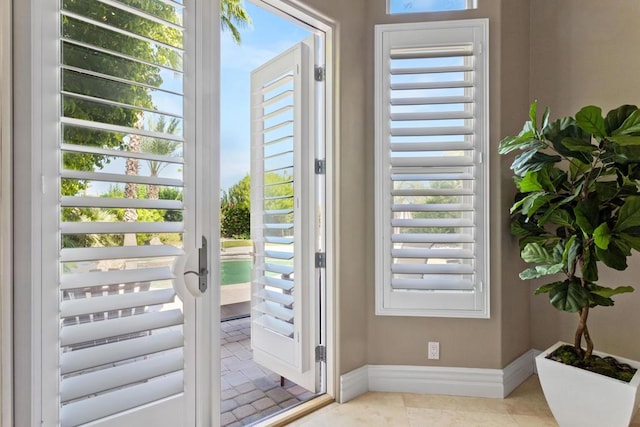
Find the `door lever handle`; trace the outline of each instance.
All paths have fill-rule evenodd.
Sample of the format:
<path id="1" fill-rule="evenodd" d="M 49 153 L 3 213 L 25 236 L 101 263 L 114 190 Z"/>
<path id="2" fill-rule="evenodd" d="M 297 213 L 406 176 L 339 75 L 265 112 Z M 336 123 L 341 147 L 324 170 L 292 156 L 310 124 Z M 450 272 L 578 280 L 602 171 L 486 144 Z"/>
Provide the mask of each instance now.
<path id="1" fill-rule="evenodd" d="M 192 270 L 184 272 L 184 275 L 193 274 L 198 276 L 198 288 L 201 293 L 205 293 L 208 288 L 208 248 L 207 239 L 202 235 L 202 247 L 198 249 L 199 260 L 198 271 L 194 271 Z"/>

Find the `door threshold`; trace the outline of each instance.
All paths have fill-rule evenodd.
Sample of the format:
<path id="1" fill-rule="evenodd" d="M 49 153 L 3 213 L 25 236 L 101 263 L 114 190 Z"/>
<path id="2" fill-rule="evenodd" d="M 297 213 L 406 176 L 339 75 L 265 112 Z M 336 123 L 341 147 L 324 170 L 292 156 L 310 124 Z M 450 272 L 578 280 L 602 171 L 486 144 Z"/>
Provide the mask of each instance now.
<path id="1" fill-rule="evenodd" d="M 284 426 L 334 402 L 334 398 L 327 394 L 324 394 L 302 403 L 286 411 L 252 425 L 255 427 L 279 427 Z"/>

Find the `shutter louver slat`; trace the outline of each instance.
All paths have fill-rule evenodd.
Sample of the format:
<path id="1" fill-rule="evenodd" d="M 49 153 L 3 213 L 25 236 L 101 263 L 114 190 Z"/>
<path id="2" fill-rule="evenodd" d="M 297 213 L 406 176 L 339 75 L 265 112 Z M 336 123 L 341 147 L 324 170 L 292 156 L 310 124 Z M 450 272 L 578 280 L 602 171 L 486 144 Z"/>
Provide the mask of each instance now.
<path id="1" fill-rule="evenodd" d="M 154 313 L 148 313 L 93 322 L 63 327 L 60 334 L 60 342 L 62 346 L 70 346 L 76 344 L 139 332 L 173 326 L 181 325 L 183 321 L 183 317 L 182 312 L 178 309 Z"/>
<path id="2" fill-rule="evenodd" d="M 182 333 L 178 331 L 168 331 L 161 333 L 156 333 L 135 338 L 110 343 L 101 345 L 62 353 L 60 365 L 62 375 L 66 374 L 115 363 L 134 358 L 182 347 L 184 339 Z"/>
<path id="3" fill-rule="evenodd" d="M 384 314 L 403 315 L 403 307 L 418 315 L 436 315 L 449 309 L 459 312 L 486 309 L 481 304 L 478 263 L 484 261 L 483 255 L 478 253 L 479 220 L 483 220 L 478 211 L 485 201 L 478 198 L 484 172 L 480 160 L 485 141 L 483 131 L 486 104 L 481 101 L 486 93 L 483 84 L 485 58 L 476 40 L 475 26 L 479 20 L 444 23 L 433 23 L 378 26 L 376 30 L 376 71 L 379 126 L 376 135 L 378 184 L 386 193 L 377 199 L 376 223 L 382 234 L 378 236 L 378 249 L 381 265 L 377 272 L 377 282 L 380 290 L 376 295 L 377 309 Z M 416 27 L 408 32 L 404 27 Z"/>
<path id="4" fill-rule="evenodd" d="M 391 240 L 395 243 L 473 243 L 474 241 L 473 236 L 469 234 L 452 233 L 432 234 L 413 233 L 411 234 L 393 234 Z"/>
<path id="5" fill-rule="evenodd" d="M 395 212 L 452 212 L 469 211 L 473 211 L 474 209 L 473 205 L 465 204 L 397 204 L 392 206 L 392 211 Z"/>
<path id="6" fill-rule="evenodd" d="M 473 265 L 467 264 L 407 264 L 395 263 L 392 268 L 392 272 L 399 274 L 441 274 L 472 274 L 474 271 Z"/>
<path id="7" fill-rule="evenodd" d="M 66 274 L 62 275 L 60 285 L 62 290 L 74 289 L 75 288 L 90 286 L 100 286 L 124 283 L 134 283 L 144 281 L 152 281 L 169 280 L 175 277 L 169 267 L 157 267 L 155 268 L 141 268 L 133 270 L 123 270 L 101 271 L 84 273 Z"/>
<path id="8" fill-rule="evenodd" d="M 458 249 L 392 249 L 392 257 L 397 258 L 423 258 L 427 259 L 434 258 L 448 258 L 471 259 L 475 256 L 471 250 Z"/>
<path id="9" fill-rule="evenodd" d="M 184 389 L 184 379 L 183 372 L 179 371 L 160 378 L 119 390 L 65 405 L 61 409 L 62 427 L 76 426 L 134 408 L 181 393 Z"/>
<path id="10" fill-rule="evenodd" d="M 165 200 L 143 199 L 110 198 L 106 197 L 90 197 L 64 196 L 61 199 L 61 207 L 84 207 L 107 208 L 121 208 L 144 209 L 183 210 L 183 203 L 178 200 Z"/>
<path id="11" fill-rule="evenodd" d="M 462 72 L 473 71 L 473 66 L 467 65 L 455 65 L 453 66 L 443 66 L 421 67 L 409 67 L 397 68 L 391 67 L 390 71 L 390 75 L 399 75 L 414 74 L 421 75 L 429 73 L 435 74 L 436 73 L 447 73 Z"/>
<path id="12" fill-rule="evenodd" d="M 61 317 L 79 316 L 79 315 L 111 311 L 137 307 L 159 305 L 172 302 L 175 296 L 175 291 L 171 288 L 151 291 L 139 292 L 132 292 L 106 296 L 97 298 L 86 298 L 63 301 L 61 304 Z"/>
<path id="13" fill-rule="evenodd" d="M 270 290 L 264 289 L 259 292 L 257 296 L 265 300 L 271 301 L 282 305 L 288 307 L 292 305 L 294 301 L 293 295 L 277 292 L 272 291 Z"/>
<path id="14" fill-rule="evenodd" d="M 282 335 L 286 337 L 292 337 L 294 332 L 294 328 L 293 324 L 286 322 L 271 316 L 263 315 L 254 321 L 261 326 L 269 330 L 273 331 Z"/>
<path id="15" fill-rule="evenodd" d="M 285 260 L 289 260 L 293 259 L 294 255 L 293 252 L 272 251 L 268 250 L 266 251 L 265 252 L 265 257 L 278 259 Z"/>
<path id="16" fill-rule="evenodd" d="M 62 262 L 81 261 L 95 261 L 107 259 L 145 258 L 150 257 L 173 257 L 183 255 L 183 250 L 177 247 L 169 245 L 152 245 L 148 246 L 107 247 L 77 248 L 73 248 L 61 249 L 60 258 Z"/>
<path id="17" fill-rule="evenodd" d="M 129 158 L 133 158 L 164 163 L 171 163 L 184 164 L 183 158 L 177 157 L 166 156 L 149 153 L 106 149 L 84 145 L 66 144 L 61 144 L 61 149 L 65 152 L 73 152 L 94 154 L 98 154 L 108 156 L 119 156 Z"/>
<path id="18" fill-rule="evenodd" d="M 390 106 L 421 106 L 433 104 L 470 104 L 474 102 L 473 97 L 469 96 L 456 96 L 438 97 L 434 96 L 430 97 L 405 97 L 405 98 L 397 96 L 392 98 L 391 97 Z"/>
<path id="19" fill-rule="evenodd" d="M 294 315 L 292 309 L 284 308 L 281 304 L 270 301 L 265 300 L 254 307 L 257 311 L 274 317 L 288 323 L 292 323 Z"/>
<path id="20" fill-rule="evenodd" d="M 471 278 L 465 279 L 457 277 L 452 277 L 440 275 L 430 275 L 428 279 L 393 279 L 391 284 L 394 289 L 401 290 L 416 290 L 439 291 L 474 291 L 473 281 Z"/>
<path id="21" fill-rule="evenodd" d="M 439 135 L 470 135 L 473 133 L 473 129 L 468 127 L 436 127 L 414 128 L 411 127 L 407 128 L 391 128 L 391 136 L 421 136 L 425 137 Z"/>
<path id="22" fill-rule="evenodd" d="M 419 167 L 421 166 L 426 168 L 432 166 L 436 167 L 445 165 L 458 166 L 474 166 L 474 162 L 473 159 L 467 156 L 433 156 L 429 157 L 419 157 L 393 158 L 390 163 L 394 167 Z"/>
<path id="23" fill-rule="evenodd" d="M 436 227 L 473 227 L 474 225 L 473 221 L 468 219 L 446 218 L 429 218 L 425 219 L 396 219 L 392 220 L 392 227 L 417 227 L 421 228 Z"/>
<path id="24" fill-rule="evenodd" d="M 61 117 L 60 119 L 61 123 L 89 129 L 98 129 L 118 133 L 136 135 L 152 138 L 165 139 L 180 142 L 184 142 L 184 138 L 179 135 L 170 134 L 123 126 L 106 123 L 96 122 L 80 119 L 68 117 Z"/>
<path id="25" fill-rule="evenodd" d="M 119 222 L 109 223 L 105 222 L 101 223 L 75 222 L 65 222 L 60 224 L 60 229 L 63 234 L 109 234 L 132 233 L 181 233 L 185 226 L 180 222 Z"/>
<path id="26" fill-rule="evenodd" d="M 425 82 L 403 83 L 394 83 L 390 84 L 391 90 L 412 90 L 433 89 L 437 89 L 460 88 L 464 88 L 473 87 L 473 82 L 469 81 L 451 81 L 449 82 L 446 81 L 442 82 Z"/>
<path id="27" fill-rule="evenodd" d="M 157 377 L 181 370 L 183 367 L 183 358 L 182 351 L 178 351 L 173 354 L 162 357 L 153 357 L 105 369 L 79 376 L 72 377 L 65 379 L 61 382 L 61 400 L 64 402 L 99 393 L 107 390 L 114 389 L 131 384 L 134 384 L 149 378 Z"/>
<path id="28" fill-rule="evenodd" d="M 73 170 L 63 170 L 61 173 L 61 178 L 82 180 L 95 181 L 101 181 L 121 183 L 130 183 L 161 186 L 172 186 L 177 187 L 182 186 L 182 181 L 178 179 L 130 175 L 107 173 L 102 173 Z"/>
<path id="29" fill-rule="evenodd" d="M 284 275 L 288 276 L 292 274 L 293 274 L 294 270 L 293 266 L 266 263 L 268 264 L 265 264 L 264 270 L 267 271 Z"/>
<path id="30" fill-rule="evenodd" d="M 294 284 L 292 280 L 280 279 L 272 277 L 264 277 L 260 282 L 263 286 L 264 285 L 280 289 L 287 292 L 291 292 L 293 288 Z"/>

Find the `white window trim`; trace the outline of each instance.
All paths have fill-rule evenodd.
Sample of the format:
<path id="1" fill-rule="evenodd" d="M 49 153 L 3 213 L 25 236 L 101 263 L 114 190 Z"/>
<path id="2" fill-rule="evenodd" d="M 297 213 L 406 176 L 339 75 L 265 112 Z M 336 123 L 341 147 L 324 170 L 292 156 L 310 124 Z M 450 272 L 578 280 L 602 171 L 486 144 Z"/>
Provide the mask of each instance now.
<path id="1" fill-rule="evenodd" d="M 488 19 L 465 20 L 422 23 L 377 25 L 375 29 L 375 129 L 375 231 L 376 235 L 375 262 L 376 267 L 375 286 L 376 315 L 437 317 L 490 318 L 489 261 L 489 161 L 488 42 Z M 449 31 L 457 29 L 474 30 L 474 48 L 476 79 L 474 90 L 478 92 L 475 115 L 475 149 L 480 153 L 477 160 L 475 178 L 481 197 L 476 197 L 476 206 L 475 213 L 476 223 L 483 226 L 476 229 L 477 234 L 475 245 L 477 286 L 476 291 L 478 297 L 472 309 L 449 304 L 449 300 L 455 294 L 436 291 L 394 291 L 391 287 L 391 272 L 390 211 L 391 201 L 389 175 L 389 136 L 388 96 L 389 88 L 387 82 L 388 53 L 383 51 L 383 42 L 386 34 L 397 32 L 408 34 L 425 30 L 437 31 L 441 29 Z M 440 301 L 446 301 L 449 308 L 441 308 Z M 423 38 L 416 45 L 423 43 Z"/>
<path id="2" fill-rule="evenodd" d="M 433 11 L 426 10 L 420 11 L 393 12 L 391 12 L 391 2 L 394 0 L 386 0 L 386 13 L 389 15 L 418 14 L 416 13 L 433 13 L 459 11 L 463 10 L 476 9 L 477 7 L 477 0 L 466 0 L 465 9 L 452 9 Z"/>

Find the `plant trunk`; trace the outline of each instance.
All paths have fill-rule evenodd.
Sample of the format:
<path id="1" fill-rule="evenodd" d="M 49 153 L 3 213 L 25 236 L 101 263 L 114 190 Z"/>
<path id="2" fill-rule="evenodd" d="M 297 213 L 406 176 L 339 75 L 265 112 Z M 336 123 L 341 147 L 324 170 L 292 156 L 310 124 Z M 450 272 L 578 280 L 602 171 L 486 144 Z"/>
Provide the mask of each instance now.
<path id="1" fill-rule="evenodd" d="M 125 173 L 128 176 L 137 176 L 139 172 L 139 160 L 136 158 L 126 158 Z M 129 151 L 134 152 L 140 152 L 142 141 L 142 137 L 138 135 L 129 135 Z M 137 198 L 137 184 L 129 182 L 125 186 L 125 198 L 132 199 Z M 137 222 L 137 210 L 133 208 L 126 208 L 124 214 L 124 222 Z M 133 246 L 137 245 L 137 241 L 136 234 L 132 233 L 127 233 L 124 237 L 124 246 Z M 135 129 L 142 129 L 143 125 L 143 114 L 139 113 L 138 119 L 134 125 Z"/>
<path id="2" fill-rule="evenodd" d="M 589 307 L 587 304 L 579 313 L 579 320 L 577 329 L 574 338 L 574 346 L 581 356 L 586 360 L 591 357 L 594 348 L 592 340 L 587 326 L 587 322 L 589 311 Z M 582 338 L 584 337 L 587 348 L 585 352 L 582 348 Z"/>

